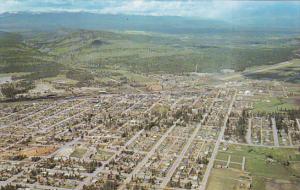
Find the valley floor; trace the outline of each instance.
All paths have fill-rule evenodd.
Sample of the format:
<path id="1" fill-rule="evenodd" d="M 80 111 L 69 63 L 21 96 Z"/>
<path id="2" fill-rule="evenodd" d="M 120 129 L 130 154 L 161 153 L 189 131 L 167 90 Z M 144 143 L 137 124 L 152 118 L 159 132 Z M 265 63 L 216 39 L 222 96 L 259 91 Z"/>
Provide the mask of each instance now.
<path id="1" fill-rule="evenodd" d="M 0 186 L 7 187 L 38 189 L 190 189 L 221 189 L 281 189 L 286 190 L 299 189 L 300 181 L 299 165 L 300 161 L 300 122 L 299 101 L 300 93 L 298 84 L 278 81 L 243 79 L 223 81 L 210 76 L 189 75 L 185 76 L 161 75 L 151 75 L 153 81 L 144 86 L 132 86 L 125 83 L 118 90 L 102 92 L 94 89 L 87 93 L 81 92 L 81 96 L 66 94 L 62 97 L 1 103 L 0 118 Z"/>

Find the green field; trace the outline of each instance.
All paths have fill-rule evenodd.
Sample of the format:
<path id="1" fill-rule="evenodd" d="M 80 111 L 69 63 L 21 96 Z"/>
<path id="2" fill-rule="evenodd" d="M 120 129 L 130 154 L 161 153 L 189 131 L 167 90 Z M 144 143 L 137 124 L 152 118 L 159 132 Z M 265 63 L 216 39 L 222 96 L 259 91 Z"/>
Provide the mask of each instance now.
<path id="1" fill-rule="evenodd" d="M 250 178 L 242 172 L 238 170 L 232 169 L 213 169 L 210 177 L 208 183 L 208 190 L 246 190 L 248 189 L 246 185 L 250 183 Z M 242 184 L 246 186 L 244 186 L 240 185 Z"/>
<path id="2" fill-rule="evenodd" d="M 245 155 L 246 161 L 245 168 L 246 172 L 250 172 L 253 182 L 253 189 L 257 190 L 272 189 L 272 188 L 285 190 L 294 189 L 300 185 L 300 153 L 297 149 L 287 148 L 269 148 L 257 147 L 243 146 L 231 145 L 226 152 L 219 152 L 217 158 L 227 158 L 230 154 L 233 159 L 241 160 L 239 159 Z M 210 183 L 220 183 L 219 180 L 212 177 L 211 181 L 212 180 L 217 180 Z M 224 174 L 229 175 L 227 169 Z M 237 169 L 239 167 L 233 167 Z M 218 189 L 223 189 L 221 188 L 215 188 Z"/>
<path id="3" fill-rule="evenodd" d="M 255 102 L 253 111 L 256 112 L 264 112 L 269 113 L 276 112 L 287 109 L 285 110 L 295 109 L 299 107 L 296 105 L 287 98 L 275 98 L 265 97 L 265 98 Z"/>
<path id="4" fill-rule="evenodd" d="M 87 149 L 85 148 L 76 148 L 70 156 L 71 157 L 82 158 L 87 151 Z"/>
<path id="5" fill-rule="evenodd" d="M 98 149 L 96 154 L 94 155 L 93 159 L 100 161 L 103 161 L 108 159 L 114 154 L 110 152 L 109 152 L 99 149 Z"/>
<path id="6" fill-rule="evenodd" d="M 261 99 L 261 100 L 254 103 L 254 107 L 253 111 L 256 112 L 265 112 L 269 113 L 276 112 L 283 110 L 297 109 L 298 108 L 290 99 L 286 98 L 272 98 L 266 97 L 265 99 Z"/>

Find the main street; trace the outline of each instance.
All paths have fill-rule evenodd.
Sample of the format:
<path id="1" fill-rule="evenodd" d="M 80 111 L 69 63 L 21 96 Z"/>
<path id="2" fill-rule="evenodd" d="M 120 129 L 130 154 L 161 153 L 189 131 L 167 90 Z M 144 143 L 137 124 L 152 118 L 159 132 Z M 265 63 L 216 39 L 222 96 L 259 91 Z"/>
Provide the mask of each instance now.
<path id="1" fill-rule="evenodd" d="M 232 100 L 228 109 L 228 111 L 225 117 L 223 125 L 220 132 L 216 143 L 210 159 L 206 169 L 206 171 L 203 178 L 202 183 L 199 189 L 201 190 L 205 190 L 206 188 L 209 177 L 211 174 L 212 169 L 214 164 L 214 161 L 218 152 L 220 145 L 221 141 L 223 138 L 225 130 L 227 125 L 227 121 L 232 110 L 233 106 L 234 103 L 236 98 L 237 92 L 237 90 L 235 90 L 235 92 L 232 98 Z"/>

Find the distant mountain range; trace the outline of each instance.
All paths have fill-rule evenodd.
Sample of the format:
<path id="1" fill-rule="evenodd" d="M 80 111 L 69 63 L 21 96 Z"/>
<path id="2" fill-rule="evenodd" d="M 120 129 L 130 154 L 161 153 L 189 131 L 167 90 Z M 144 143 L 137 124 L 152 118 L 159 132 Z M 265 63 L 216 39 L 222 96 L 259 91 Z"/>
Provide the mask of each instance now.
<path id="1" fill-rule="evenodd" d="M 280 17 L 275 19 L 268 14 L 261 16 L 253 17 L 233 18 L 227 21 L 208 19 L 200 19 L 184 17 L 166 16 L 155 16 L 121 15 L 112 15 L 96 14 L 83 12 L 73 13 L 67 12 L 45 13 L 40 13 L 21 12 L 17 13 L 6 13 L 0 14 L 0 30 L 5 31 L 22 31 L 39 30 L 44 31 L 55 30 L 63 28 L 96 30 L 132 30 L 158 32 L 176 34 L 202 33 L 203 32 L 215 33 L 222 32 L 247 31 L 269 31 L 296 32 L 300 31 L 300 21 L 299 17 Z"/>

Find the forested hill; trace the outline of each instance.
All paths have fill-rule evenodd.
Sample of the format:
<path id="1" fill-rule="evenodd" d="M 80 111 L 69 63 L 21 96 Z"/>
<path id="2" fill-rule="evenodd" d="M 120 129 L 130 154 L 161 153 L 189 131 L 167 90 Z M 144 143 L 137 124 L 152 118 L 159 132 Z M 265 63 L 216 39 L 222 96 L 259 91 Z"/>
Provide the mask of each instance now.
<path id="1" fill-rule="evenodd" d="M 299 31 L 300 27 L 299 21 L 295 18 L 290 18 L 280 17 L 275 20 L 268 16 L 256 18 L 257 17 L 247 18 L 234 18 L 228 21 L 212 19 L 199 19 L 186 17 L 170 16 L 150 16 L 128 15 L 115 15 L 95 14 L 82 12 L 76 13 L 65 12 L 51 13 L 37 13 L 22 12 L 18 13 L 6 13 L 0 14 L 0 30 L 11 31 L 38 30 L 49 31 L 64 28 L 95 30 L 131 30 L 144 31 L 159 32 L 175 34 L 194 34 L 209 33 L 213 34 L 220 33 L 226 33 L 249 32 L 253 33 L 258 32 L 292 32 Z"/>
<path id="2" fill-rule="evenodd" d="M 154 33 L 128 31 L 124 32 L 93 31 L 82 30 L 58 30 L 54 32 L 40 32 L 20 33 L 19 34 L 2 32 L 0 35 L 1 44 L 0 53 L 1 62 L 0 67 L 1 72 L 38 72 L 41 77 L 50 73 L 57 75 L 65 68 L 74 67 L 81 67 L 93 70 L 113 70 L 117 68 L 131 72 L 142 73 L 169 73 L 180 74 L 186 72 L 193 72 L 197 66 L 197 72 L 218 72 L 224 69 L 233 69 L 237 71 L 242 71 L 247 67 L 262 65 L 270 65 L 286 61 L 293 58 L 300 48 L 300 40 L 298 35 L 263 35 L 259 36 L 237 35 L 231 35 L 227 34 L 222 36 L 206 34 L 198 35 L 170 35 Z M 51 67 L 53 72 L 49 72 Z"/>

